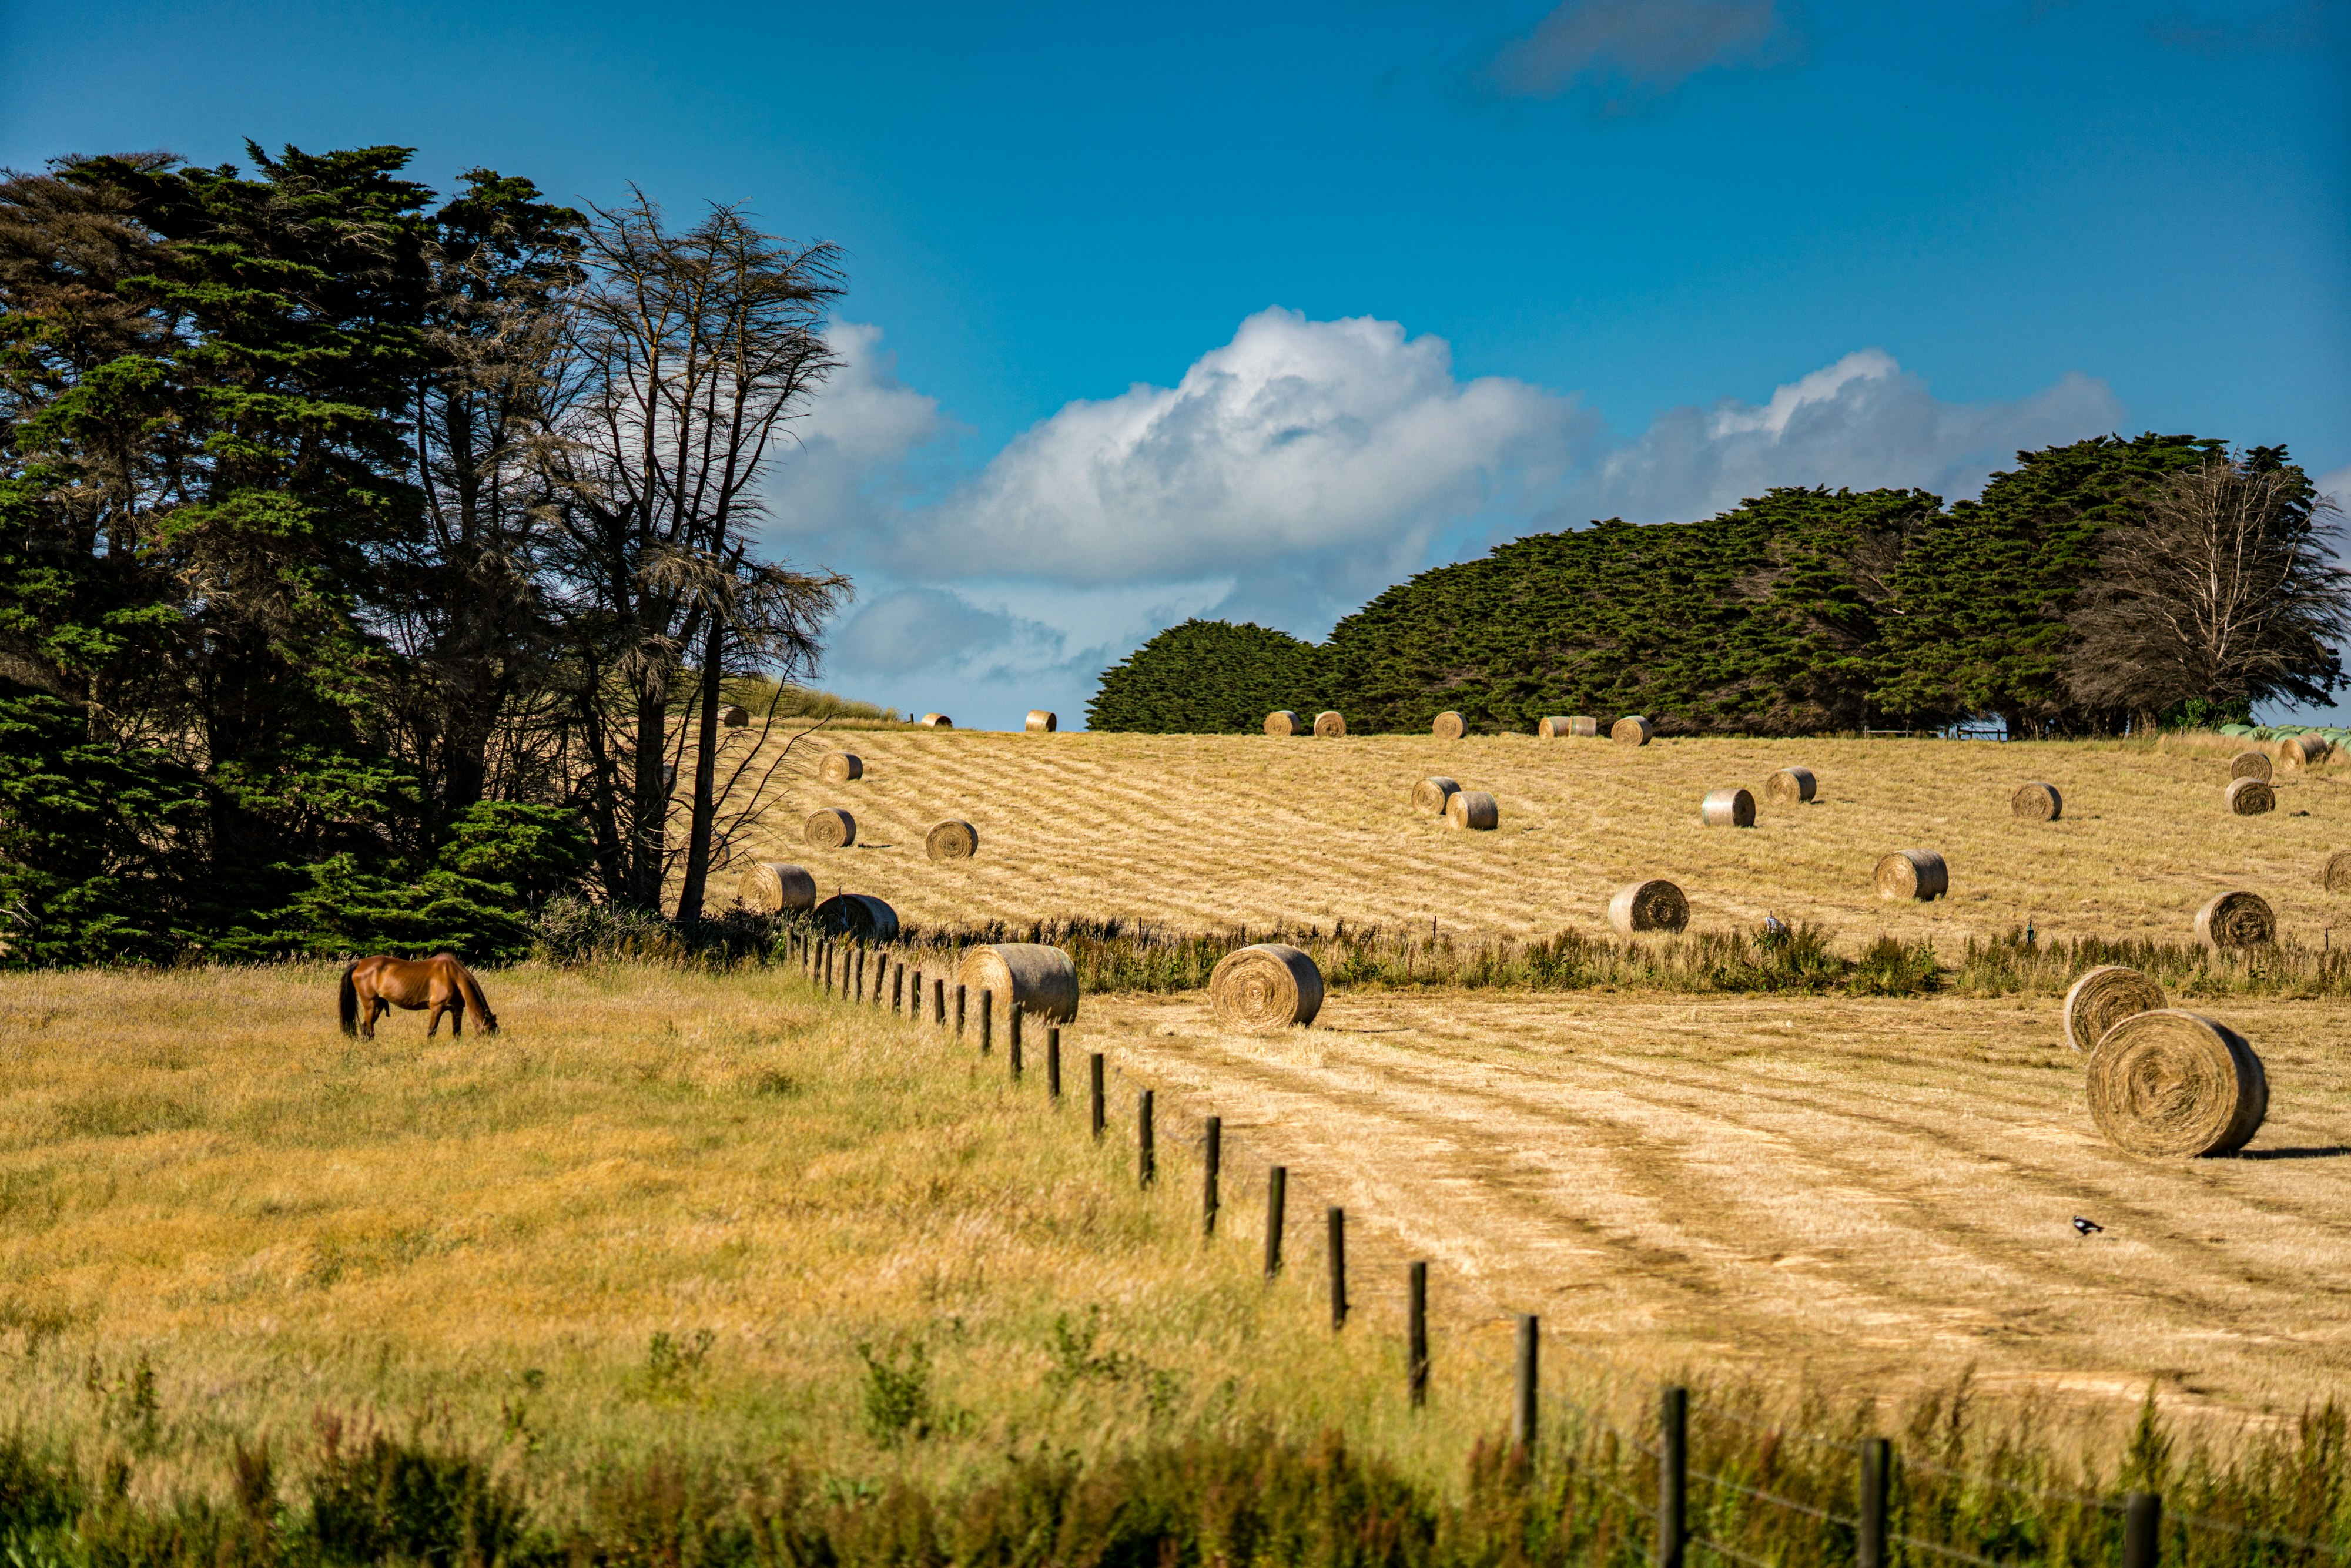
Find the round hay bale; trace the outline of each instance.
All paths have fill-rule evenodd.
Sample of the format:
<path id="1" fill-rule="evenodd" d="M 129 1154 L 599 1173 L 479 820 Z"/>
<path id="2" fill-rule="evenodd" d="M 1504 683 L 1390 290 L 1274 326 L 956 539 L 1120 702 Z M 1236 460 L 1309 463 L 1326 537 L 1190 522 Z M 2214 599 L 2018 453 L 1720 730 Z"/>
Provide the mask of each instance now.
<path id="1" fill-rule="evenodd" d="M 844 783 L 861 779 L 862 775 L 862 759 L 854 754 L 838 752 L 826 755 L 819 763 L 819 774 L 824 780 L 833 783 Z"/>
<path id="2" fill-rule="evenodd" d="M 969 822 L 959 820 L 947 820 L 932 826 L 925 840 L 927 857 L 934 861 L 969 859 L 976 855 L 978 841 L 976 829 Z"/>
<path id="3" fill-rule="evenodd" d="M 2055 786 L 2043 782 L 2032 782 L 2020 787 L 2011 797 L 2011 815 L 2021 820 L 2034 821 L 2052 821 L 2060 819 L 2063 807 L 2062 797 Z"/>
<path id="4" fill-rule="evenodd" d="M 723 727 L 731 729 L 747 728 L 750 719 L 750 714 L 745 706 L 730 705 L 721 709 L 720 721 Z"/>
<path id="5" fill-rule="evenodd" d="M 1414 788 L 1411 798 L 1412 806 L 1416 810 L 1433 815 L 1446 815 L 1449 800 L 1461 790 L 1459 784 L 1450 778 L 1434 776 L 1421 780 Z"/>
<path id="6" fill-rule="evenodd" d="M 1080 992 L 1077 970 L 1070 954 L 1056 946 L 1038 944 L 995 944 L 967 950 L 957 971 L 957 981 L 975 995 L 983 989 L 994 995 L 993 1011 L 998 1019 L 1008 1019 L 1015 1009 L 1055 1024 L 1071 1022 L 1078 1016 Z"/>
<path id="7" fill-rule="evenodd" d="M 1571 734 L 1576 737 L 1597 738 L 1600 733 L 1599 720 L 1593 716 L 1570 716 L 1569 722 Z"/>
<path id="8" fill-rule="evenodd" d="M 1343 737 L 1346 733 L 1346 727 L 1343 715 L 1334 710 L 1327 710 L 1318 714 L 1312 727 L 1313 734 L 1320 737 Z"/>
<path id="9" fill-rule="evenodd" d="M 2255 749 L 2239 752 L 2231 760 L 2230 774 L 2231 780 L 2250 778 L 2267 782 L 2273 778 L 2273 763 L 2267 755 Z"/>
<path id="10" fill-rule="evenodd" d="M 1573 727 L 1576 721 L 1572 717 L 1564 716 L 1544 717 L 1538 723 L 1537 735 L 1539 738 L 1547 739 L 1564 738 L 1575 734 Z"/>
<path id="11" fill-rule="evenodd" d="M 2066 993 L 2061 1010 L 2067 1043 L 2076 1051 L 2091 1051 L 2110 1028 L 2126 1018 L 2167 1008 L 2169 1002 L 2161 987 L 2141 972 L 2123 965 L 2102 965 L 2085 972 Z"/>
<path id="12" fill-rule="evenodd" d="M 2293 737 L 2279 743 L 2276 761 L 2279 768 L 2288 770 L 2300 769 L 2315 758 L 2304 749 L 2301 737 Z"/>
<path id="13" fill-rule="evenodd" d="M 883 943 L 896 940 L 900 925 L 893 908 L 879 898 L 862 894 L 838 894 L 817 904 L 812 915 L 817 924 L 829 934 L 868 943 Z"/>
<path id="14" fill-rule="evenodd" d="M 1703 798 L 1700 815 L 1705 825 L 1751 828 L 1755 821 L 1755 802 L 1753 795 L 1744 788 L 1729 787 L 1712 790 Z"/>
<path id="15" fill-rule="evenodd" d="M 2272 945 L 2275 939 L 2277 920 L 2270 905 L 2258 894 L 2240 890 L 2218 894 L 2199 911 L 2194 921 L 2195 935 L 2203 945 L 2216 950 L 2238 949 Z"/>
<path id="16" fill-rule="evenodd" d="M 2268 813 L 2275 808 L 2275 794 L 2269 781 L 2256 778 L 2243 777 L 2233 779 L 2226 788 L 2224 799 L 2231 812 L 2241 817 Z"/>
<path id="17" fill-rule="evenodd" d="M 2265 1072 L 2258 1057 L 2242 1036 L 2216 1019 L 2180 1009 L 2146 1011 L 2118 1021 L 2096 1042 L 2087 1067 L 2086 1084 L 2091 1114 L 2102 1134 L 2125 1151 L 2149 1156 L 2206 1156 L 2235 1153 L 2248 1143 L 2265 1118 L 2268 1095 Z"/>
<path id="18" fill-rule="evenodd" d="M 1949 894 L 1948 866 L 1938 852 L 1921 850 L 1902 850 L 1881 857 L 1874 871 L 1874 883 L 1881 898 L 1926 902 Z"/>
<path id="19" fill-rule="evenodd" d="M 856 827 L 853 817 L 848 811 L 837 809 L 824 809 L 812 813 L 807 820 L 804 829 L 804 840 L 812 846 L 829 850 L 845 849 L 854 844 Z"/>
<path id="20" fill-rule="evenodd" d="M 1269 737 L 1289 737 L 1300 733 L 1301 721 L 1297 714 L 1290 710 L 1277 710 L 1268 715 L 1263 725 L 1263 732 Z"/>
<path id="21" fill-rule="evenodd" d="M 1780 770 L 1764 780 L 1763 790 L 1765 799 L 1777 804 L 1799 804 L 1813 801 L 1817 795 L 1817 779 L 1811 769 L 1801 767 L 1790 767 Z"/>
<path id="22" fill-rule="evenodd" d="M 1432 723 L 1431 734 L 1437 738 L 1452 740 L 1462 738 L 1466 734 L 1466 722 L 1458 712 L 1448 710 L 1436 716 Z"/>
<path id="23" fill-rule="evenodd" d="M 2334 742 L 2325 732 L 2307 732 L 2297 738 L 2305 759 L 2312 762 L 2322 761 L 2331 754 L 2334 748 Z"/>
<path id="24" fill-rule="evenodd" d="M 2321 886 L 2327 891 L 2339 893 L 2351 892 L 2351 851 L 2337 851 L 2329 855 L 2322 866 L 2319 878 Z"/>
<path id="25" fill-rule="evenodd" d="M 1476 831 L 1491 831 L 1497 827 L 1499 817 L 1497 801 L 1489 792 L 1458 790 L 1447 799 L 1445 809 L 1447 821 L 1453 828 Z"/>
<path id="26" fill-rule="evenodd" d="M 1058 729 L 1058 714 L 1049 710 L 1029 710 L 1025 722 L 1026 733 L 1056 733 Z"/>
<path id="27" fill-rule="evenodd" d="M 1220 1027 L 1245 1032 L 1268 1032 L 1311 1024 L 1324 998 L 1325 989 L 1321 971 L 1310 956 L 1292 946 L 1270 943 L 1243 947 L 1225 956 L 1211 974 L 1209 990 L 1213 1014 Z"/>
<path id="28" fill-rule="evenodd" d="M 1646 879 L 1624 885 L 1611 899 L 1607 913 L 1608 924 L 1621 935 L 1629 936 L 1654 931 L 1679 932 L 1687 926 L 1689 915 L 1688 901 L 1677 884 L 1663 879 Z"/>
<path id="29" fill-rule="evenodd" d="M 925 714 L 919 721 L 921 726 L 939 729 L 954 729 L 953 721 L 946 715 L 934 712 Z"/>
<path id="30" fill-rule="evenodd" d="M 1614 742 L 1635 746 L 1646 746 L 1654 736 L 1654 727 L 1645 716 L 1627 716 L 1619 719 L 1611 727 L 1610 737 Z"/>
<path id="31" fill-rule="evenodd" d="M 753 913 L 767 915 L 811 909 L 816 902 L 816 884 L 811 873 L 799 865 L 781 862 L 760 862 L 744 876 L 738 889 L 737 903 Z"/>

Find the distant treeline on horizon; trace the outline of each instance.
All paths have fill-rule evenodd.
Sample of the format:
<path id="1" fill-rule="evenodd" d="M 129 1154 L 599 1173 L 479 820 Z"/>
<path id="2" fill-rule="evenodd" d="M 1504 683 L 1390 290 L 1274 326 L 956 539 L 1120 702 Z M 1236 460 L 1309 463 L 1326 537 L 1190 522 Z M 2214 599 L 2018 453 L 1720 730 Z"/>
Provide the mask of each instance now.
<path id="1" fill-rule="evenodd" d="M 2336 649 L 2351 599 L 2334 558 L 2330 508 L 2281 446 L 2234 453 L 2219 439 L 2153 434 L 2103 437 L 2023 454 L 1977 498 L 1948 506 L 1927 491 L 1777 488 L 1704 521 L 1638 526 L 1613 518 L 1582 529 L 1520 538 L 1479 559 L 1423 571 L 1342 620 L 1320 646 L 1259 625 L 1194 620 L 1166 630 L 1102 675 L 1087 716 L 1093 730 L 1211 733 L 1258 730 L 1270 711 L 1339 709 L 1352 733 L 1426 732 L 1437 713 L 1458 710 L 1473 732 L 1531 731 L 1544 716 L 1645 714 L 1662 734 L 1793 734 L 1938 727 L 1996 714 L 2016 737 L 2101 736 L 2150 724 L 2244 722 L 2259 701 L 2325 704 L 2343 677 Z"/>

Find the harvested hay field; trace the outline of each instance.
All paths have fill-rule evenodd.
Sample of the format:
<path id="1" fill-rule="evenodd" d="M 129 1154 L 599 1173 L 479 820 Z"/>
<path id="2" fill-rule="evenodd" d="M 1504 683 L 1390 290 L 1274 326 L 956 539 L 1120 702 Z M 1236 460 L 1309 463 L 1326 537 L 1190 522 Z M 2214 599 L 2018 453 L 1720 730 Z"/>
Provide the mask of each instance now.
<path id="1" fill-rule="evenodd" d="M 1759 925 L 1769 913 L 1821 925 L 1847 954 L 1887 935 L 1948 954 L 2032 922 L 2043 936 L 2189 939 L 2196 909 L 2228 887 L 2261 887 L 2277 908 L 2283 937 L 2320 947 L 2331 927 L 2351 935 L 2351 895 L 2321 885 L 2326 856 L 2351 844 L 2351 766 L 2330 762 L 2282 775 L 2277 811 L 2253 819 L 2231 815 L 2223 798 L 2237 742 L 1998 744 L 1925 740 L 1656 740 L 1643 747 L 1520 737 L 1262 737 L 900 731 L 860 735 L 865 778 L 840 787 L 796 780 L 768 822 L 736 847 L 737 862 L 802 860 L 820 886 L 878 894 L 919 926 L 966 926 L 1061 915 L 1137 918 L 1182 931 L 1334 922 L 1526 936 L 1604 931 L 1608 897 L 1625 882 L 1663 875 L 1689 894 L 1693 929 Z M 1816 772 L 1819 798 L 1801 806 L 1761 800 L 1752 831 L 1707 831 L 1697 802 L 1731 780 L 1754 789 L 1793 760 Z M 1929 904 L 1882 901 L 1870 883 L 1879 856 L 1907 847 L 1939 851 L 1950 866 L 1950 894 Z M 1416 782 L 1439 773 L 1498 798 L 1500 830 L 1465 835 L 1410 804 Z M 838 805 L 857 815 L 858 844 L 838 852 L 807 850 L 797 831 L 809 811 Z M 946 816 L 971 821 L 983 848 L 973 861 L 935 863 L 924 858 L 925 832 Z M 2010 800 L 2030 781 L 2053 784 L 2066 803 L 2058 821 L 2018 821 Z"/>
<path id="2" fill-rule="evenodd" d="M 1090 998 L 1084 1033 L 1113 1043 L 1189 1117 L 1216 1113 L 1258 1162 L 1286 1161 L 1292 1184 L 1394 1229 L 1394 1256 L 1425 1256 L 1591 1354 L 1659 1372 L 1698 1364 L 1836 1387 L 1917 1387 L 1972 1367 L 1986 1390 L 2130 1404 L 2149 1390 L 2178 1407 L 2288 1413 L 2351 1392 L 2351 1103 L 2350 1006 L 2337 1002 L 2246 1004 L 2212 1009 L 2252 1039 L 2271 1076 L 2271 1117 L 2241 1158 L 2198 1161 L 2138 1159 L 2100 1138 L 2054 1000 L 1713 999 L 1361 992 L 1333 996 L 1312 1029 L 1256 1038 L 1219 1030 L 1198 997 Z M 2085 1239 L 2070 1227 L 2077 1214 L 2106 1227 Z"/>

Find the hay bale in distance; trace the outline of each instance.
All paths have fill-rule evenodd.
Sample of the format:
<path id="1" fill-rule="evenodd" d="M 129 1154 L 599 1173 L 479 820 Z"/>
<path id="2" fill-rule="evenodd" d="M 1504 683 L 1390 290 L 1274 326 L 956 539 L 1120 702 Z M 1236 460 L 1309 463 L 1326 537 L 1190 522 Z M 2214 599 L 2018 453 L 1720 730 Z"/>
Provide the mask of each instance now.
<path id="1" fill-rule="evenodd" d="M 1492 831 L 1498 826 L 1499 815 L 1497 801 L 1489 792 L 1458 790 L 1446 802 L 1446 817 L 1453 828 L 1475 831 Z"/>
<path id="2" fill-rule="evenodd" d="M 737 903 L 755 914 L 770 915 L 811 909 L 816 902 L 816 884 L 811 873 L 799 865 L 782 862 L 760 862 L 744 876 L 738 889 Z"/>
<path id="3" fill-rule="evenodd" d="M 1079 978 L 1071 956 L 1059 947 L 1038 944 L 995 944 L 967 950 L 957 971 L 957 982 L 975 994 L 983 990 L 994 994 L 993 1012 L 998 1019 L 1009 1019 L 1015 1009 L 1051 1023 L 1067 1023 L 1077 1018 L 1079 1007 Z"/>
<path id="4" fill-rule="evenodd" d="M 826 755 L 819 764 L 820 777 L 830 783 L 845 783 L 861 779 L 863 771 L 862 758 L 854 754 L 836 752 Z"/>
<path id="5" fill-rule="evenodd" d="M 1764 798 L 1776 804 L 1799 804 L 1813 801 L 1817 795 L 1817 779 L 1811 769 L 1802 767 L 1789 767 L 1777 771 L 1763 782 Z"/>
<path id="6" fill-rule="evenodd" d="M 969 859 L 976 855 L 978 841 L 976 828 L 967 821 L 951 819 L 939 822 L 931 828 L 925 837 L 925 853 L 933 861 Z"/>
<path id="7" fill-rule="evenodd" d="M 1590 716 L 1570 716 L 1568 723 L 1571 735 L 1576 737 L 1595 738 L 1600 735 L 1599 722 L 1596 717 Z"/>
<path id="8" fill-rule="evenodd" d="M 1948 866 L 1940 852 L 1924 850 L 1901 850 L 1880 858 L 1874 871 L 1874 883 L 1881 898 L 1927 902 L 1949 894 Z"/>
<path id="9" fill-rule="evenodd" d="M 1263 733 L 1270 737 L 1289 737 L 1300 734 L 1301 721 L 1296 712 L 1289 710 L 1277 710 L 1268 715 L 1263 725 Z"/>
<path id="10" fill-rule="evenodd" d="M 2270 783 L 2259 779 L 2245 777 L 2233 779 L 2226 788 L 2224 798 L 2231 813 L 2240 816 L 2249 816 L 2267 813 L 2275 808 L 2275 794 Z"/>
<path id="11" fill-rule="evenodd" d="M 1321 971 L 1309 955 L 1287 944 L 1268 943 L 1250 946 L 1228 954 L 1213 970 L 1208 987 L 1214 1017 L 1220 1027 L 1243 1032 L 1260 1033 L 1311 1024 L 1324 1000 L 1325 989 Z"/>
<path id="12" fill-rule="evenodd" d="M 2249 749 L 2239 753 L 2232 758 L 2230 775 L 2231 780 L 2251 777 L 2265 783 L 2273 779 L 2273 765 L 2268 756 L 2261 751 Z"/>
<path id="13" fill-rule="evenodd" d="M 749 711 L 742 706 L 729 705 L 721 709 L 720 721 L 724 728 L 737 729 L 747 727 L 750 718 Z"/>
<path id="14" fill-rule="evenodd" d="M 2066 993 L 2061 1013 L 2067 1043 L 2076 1051 L 2090 1051 L 2116 1023 L 2137 1014 L 2166 1009 L 2169 1001 L 2159 985 L 2137 970 L 2122 965 L 2101 965 L 2085 972 Z"/>
<path id="15" fill-rule="evenodd" d="M 1318 714 L 1312 727 L 1313 735 L 1322 737 L 1343 737 L 1346 733 L 1345 722 L 1342 714 L 1334 710 L 1327 710 Z"/>
<path id="16" fill-rule="evenodd" d="M 1665 879 L 1646 879 L 1624 885 L 1611 899 L 1606 915 L 1609 925 L 1621 935 L 1630 936 L 1655 931 L 1679 932 L 1687 926 L 1690 910 L 1686 897 L 1677 885 Z"/>
<path id="17" fill-rule="evenodd" d="M 954 729 L 953 720 L 943 714 L 934 712 L 925 714 L 919 721 L 920 726 L 939 729 Z"/>
<path id="18" fill-rule="evenodd" d="M 1432 735 L 1437 738 L 1452 740 L 1462 738 L 1466 734 L 1466 722 L 1458 712 L 1448 710 L 1436 716 L 1431 727 Z"/>
<path id="19" fill-rule="evenodd" d="M 2034 821 L 2052 821 L 2060 819 L 2063 807 L 2062 797 L 2055 786 L 2043 782 L 2032 782 L 2020 787 L 2011 797 L 2011 815 L 2021 820 Z"/>
<path id="20" fill-rule="evenodd" d="M 896 940 L 900 925 L 893 909 L 880 898 L 862 894 L 838 894 L 818 904 L 812 914 L 817 924 L 829 934 L 867 943 L 884 943 Z"/>
<path id="21" fill-rule="evenodd" d="M 2249 1142 L 2265 1117 L 2268 1096 L 2265 1072 L 2258 1057 L 2241 1035 L 2214 1019 L 2180 1009 L 2146 1011 L 2116 1022 L 2095 1044 L 2086 1071 L 2086 1086 L 2091 1113 L 2102 1134 L 2127 1152 L 2148 1156 L 2206 1156 L 2235 1153 Z"/>
<path id="22" fill-rule="evenodd" d="M 1610 727 L 1610 737 L 1616 742 L 1638 747 L 1648 745 L 1654 735 L 1654 727 L 1645 716 L 1627 716 L 1619 719 Z"/>
<path id="23" fill-rule="evenodd" d="M 1544 739 L 1566 738 L 1573 733 L 1572 727 L 1574 721 L 1571 717 L 1561 716 L 1547 716 L 1539 721 L 1537 728 L 1537 737 Z"/>
<path id="24" fill-rule="evenodd" d="M 1414 810 L 1431 815 L 1445 815 L 1451 798 L 1461 790 L 1459 784 L 1451 778 L 1433 776 L 1419 781 L 1413 789 L 1411 802 Z"/>
<path id="25" fill-rule="evenodd" d="M 1025 731 L 1031 734 L 1058 732 L 1058 714 L 1050 710 L 1032 710 L 1028 711 L 1025 722 Z"/>
<path id="26" fill-rule="evenodd" d="M 803 838 L 811 846 L 830 850 L 844 849 L 854 844 L 856 827 L 853 817 L 848 811 L 838 809 L 823 809 L 812 813 L 806 821 Z"/>
<path id="27" fill-rule="evenodd" d="M 1751 828 L 1755 821 L 1755 802 L 1753 795 L 1744 788 L 1728 787 L 1711 791 L 1704 797 L 1701 807 L 1701 817 L 1705 825 Z"/>
<path id="28" fill-rule="evenodd" d="M 2276 937 L 2275 914 L 2264 899 L 2250 892 L 2236 890 L 2215 894 L 2198 913 L 2193 925 L 2197 938 L 2205 946 L 2215 950 L 2229 950 L 2272 945 Z"/>
<path id="29" fill-rule="evenodd" d="M 2330 892 L 2351 892 L 2351 851 L 2338 851 L 2331 853 L 2322 866 L 2319 878 L 2322 887 Z"/>
<path id="30" fill-rule="evenodd" d="M 2316 732 L 2308 732 L 2296 738 L 2305 760 L 2314 763 L 2325 760 L 2334 751 L 2334 743 L 2327 736 Z"/>

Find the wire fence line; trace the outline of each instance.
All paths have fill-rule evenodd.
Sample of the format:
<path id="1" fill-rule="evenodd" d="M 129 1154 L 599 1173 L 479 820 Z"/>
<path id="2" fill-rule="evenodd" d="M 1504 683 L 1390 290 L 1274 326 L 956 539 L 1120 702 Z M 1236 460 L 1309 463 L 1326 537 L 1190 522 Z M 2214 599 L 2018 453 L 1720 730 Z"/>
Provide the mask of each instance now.
<path id="1" fill-rule="evenodd" d="M 1884 1439 L 1857 1441 L 1746 1414 L 1669 1386 L 1660 1409 L 1658 1444 L 1626 1432 L 1606 1412 L 1562 1393 L 1551 1393 L 1550 1403 L 1579 1418 L 1588 1430 L 1657 1462 L 1658 1501 L 1646 1503 L 1602 1473 L 1585 1471 L 1591 1481 L 1638 1515 L 1653 1512 L 1659 1563 L 1693 1549 L 1758 1568 L 1775 1566 L 1711 1535 L 1688 1533 L 1682 1514 L 1690 1479 L 1764 1506 L 1854 1532 L 1864 1568 L 1886 1568 L 1891 1546 L 1978 1568 L 2012 1568 L 2018 1559 L 2001 1560 L 1887 1527 L 1896 1472 L 1892 1446 Z M 1689 1465 L 1685 1419 L 1690 1410 L 1746 1428 L 1850 1455 L 1858 1462 L 1861 1516 L 1850 1515 Z M 2186 1513 L 2162 1514 L 2159 1499 L 2139 1492 L 2121 1500 L 2024 1482 L 1904 1455 L 1898 1469 L 2124 1519 L 2122 1568 L 2154 1568 L 2160 1550 L 2158 1522 L 2346 1562 L 2351 1551 L 2313 1538 Z M 845 952 L 835 938 L 802 931 L 786 938 L 805 974 L 827 997 L 891 1010 L 965 1035 L 974 1018 L 966 988 L 882 958 L 868 992 L 864 942 Z M 1517 1408 L 1527 1421 L 1541 1406 L 1538 1360 L 1529 1345 L 1545 1343 L 1616 1383 L 1635 1375 L 1619 1363 L 1563 1340 L 1541 1341 L 1538 1320 L 1528 1314 L 1477 1313 L 1468 1320 L 1469 1327 L 1515 1325 L 1520 1330 Z M 1337 1239 L 1344 1211 L 1332 1208 L 1333 1330 L 1345 1322 L 1346 1281 Z M 1151 1091 L 1139 1091 L 1143 1182 L 1153 1181 Z M 976 1014 L 980 1050 L 992 1049 L 990 994 L 984 990 Z M 1095 1134 L 1104 1131 L 1100 1052 L 1090 1078 Z M 1012 1072 L 1021 1072 L 1019 1015 L 1013 1011 L 1006 1021 Z M 1053 1029 L 1052 1084 L 1060 1092 L 1059 1029 Z M 1269 1276 L 1278 1268 L 1279 1246 L 1269 1237 Z M 1873 1448 L 1881 1469 L 1872 1482 Z M 1414 1375 L 1426 1378 L 1425 1360 Z"/>

